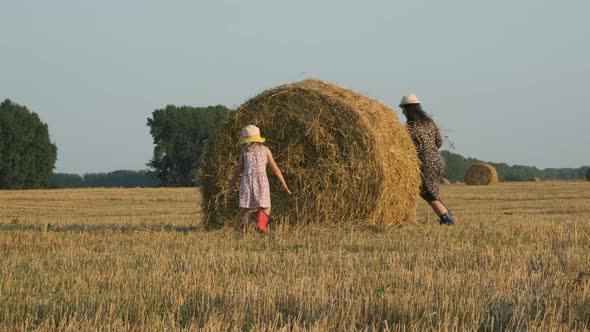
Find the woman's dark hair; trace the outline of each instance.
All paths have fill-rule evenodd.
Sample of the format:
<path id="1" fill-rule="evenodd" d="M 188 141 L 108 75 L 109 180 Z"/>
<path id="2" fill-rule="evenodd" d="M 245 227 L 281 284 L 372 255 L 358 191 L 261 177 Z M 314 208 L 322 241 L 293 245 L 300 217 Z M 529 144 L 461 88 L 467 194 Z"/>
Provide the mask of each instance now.
<path id="1" fill-rule="evenodd" d="M 405 113 L 407 119 L 407 123 L 422 122 L 426 122 L 433 121 L 429 115 L 422 109 L 421 104 L 407 104 L 403 106 L 403 109 L 407 111 Z"/>

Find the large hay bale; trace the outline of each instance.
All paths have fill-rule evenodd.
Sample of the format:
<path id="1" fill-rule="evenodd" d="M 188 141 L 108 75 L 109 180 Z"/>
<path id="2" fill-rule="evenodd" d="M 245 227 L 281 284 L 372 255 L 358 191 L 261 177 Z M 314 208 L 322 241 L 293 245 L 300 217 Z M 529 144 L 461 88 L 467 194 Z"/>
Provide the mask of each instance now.
<path id="1" fill-rule="evenodd" d="M 476 163 L 471 166 L 467 169 L 465 176 L 465 183 L 468 185 L 490 185 L 499 183 L 496 169 L 492 166 L 488 164 L 484 163 Z"/>
<path id="2" fill-rule="evenodd" d="M 347 89 L 317 80 L 307 80 L 281 86 L 265 91 L 244 103 L 230 118 L 227 124 L 212 138 L 207 146 L 201 169 L 201 182 L 206 226 L 234 225 L 239 221 L 238 192 L 227 193 L 232 171 L 237 164 L 238 159 L 241 128 L 249 124 L 258 125 L 293 194 L 289 196 L 279 190 L 279 183 L 269 169 L 269 179 L 271 184 L 272 216 L 275 221 L 295 224 L 360 222 L 370 224 L 391 225 L 414 219 L 420 181 L 419 161 L 409 134 L 392 110 L 383 104 Z"/>
<path id="3" fill-rule="evenodd" d="M 541 182 L 541 179 L 538 177 L 533 177 L 528 180 L 531 182 Z"/>
<path id="4" fill-rule="evenodd" d="M 441 184 L 449 184 L 451 183 L 448 179 L 444 178 L 441 178 L 440 183 Z"/>

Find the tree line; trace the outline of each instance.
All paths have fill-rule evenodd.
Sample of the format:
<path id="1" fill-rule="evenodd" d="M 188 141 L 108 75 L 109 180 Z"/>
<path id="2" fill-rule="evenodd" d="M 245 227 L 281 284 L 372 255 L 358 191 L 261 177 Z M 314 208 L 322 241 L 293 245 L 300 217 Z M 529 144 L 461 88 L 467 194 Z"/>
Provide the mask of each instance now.
<path id="1" fill-rule="evenodd" d="M 119 170 L 114 172 L 102 173 L 87 173 L 81 176 L 77 174 L 56 173 L 51 178 L 47 187 L 52 189 L 61 188 L 124 187 L 124 188 L 145 187 L 159 187 L 164 186 L 153 171 L 147 170 L 136 171 L 130 170 Z M 504 163 L 496 163 L 490 162 L 490 164 L 496 168 L 500 181 L 527 181 L 534 177 L 547 180 L 576 180 L 583 179 L 586 171 L 589 167 L 571 168 L 555 168 L 539 169 L 533 166 L 511 165 Z M 443 177 L 451 181 L 458 181 L 463 182 L 465 172 L 473 163 L 484 162 L 479 159 L 464 157 L 459 154 L 453 153 L 449 151 L 441 151 L 447 165 Z M 196 170 L 195 168 L 186 179 L 193 175 Z M 189 186 L 195 185 L 196 181 L 189 183 Z"/>
<path id="2" fill-rule="evenodd" d="M 7 99 L 0 104 L 0 189 L 69 188 L 94 187 L 186 187 L 198 184 L 196 178 L 199 163 L 207 142 L 228 119 L 233 110 L 221 105 L 202 107 L 180 106 L 168 105 L 164 108 L 153 111 L 147 122 L 154 146 L 152 159 L 147 163 L 149 170 L 121 170 L 105 173 L 87 173 L 83 175 L 59 173 L 52 174 L 57 156 L 57 147 L 50 140 L 47 124 L 42 122 L 37 114 Z M 544 179 L 565 180 L 584 179 L 587 166 L 578 168 L 557 168 L 539 169 L 533 166 L 512 165 L 490 162 L 497 169 L 500 181 L 526 181 L 533 177 Z M 464 156 L 448 151 L 441 151 L 447 165 L 443 176 L 451 181 L 462 181 L 467 168 L 480 160 Z"/>
<path id="3" fill-rule="evenodd" d="M 584 179 L 588 166 L 584 166 L 579 168 L 553 168 L 539 169 L 533 166 L 514 165 L 510 165 L 506 163 L 486 162 L 496 168 L 498 175 L 500 181 L 529 181 L 532 177 L 537 177 L 544 180 L 577 180 Z M 445 150 L 441 152 L 446 162 L 446 168 L 443 177 L 451 181 L 464 181 L 464 175 L 466 171 L 472 164 L 484 161 L 478 159 L 467 157 Z"/>
<path id="4" fill-rule="evenodd" d="M 113 172 L 101 173 L 87 173 L 83 175 L 63 173 L 57 173 L 52 176 L 49 181 L 48 188 L 52 189 L 67 188 L 85 188 L 102 187 L 106 188 L 117 187 L 127 188 L 142 187 L 161 187 L 160 181 L 153 176 L 152 172 L 145 170 L 136 171 L 132 170 L 118 170 Z"/>

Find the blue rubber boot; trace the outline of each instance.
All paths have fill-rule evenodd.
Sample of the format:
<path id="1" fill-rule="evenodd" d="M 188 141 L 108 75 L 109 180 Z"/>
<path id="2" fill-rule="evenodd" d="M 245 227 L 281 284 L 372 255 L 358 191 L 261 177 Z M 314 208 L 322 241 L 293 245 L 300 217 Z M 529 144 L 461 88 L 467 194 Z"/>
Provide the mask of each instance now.
<path id="1" fill-rule="evenodd" d="M 451 226 L 455 225 L 454 219 L 453 218 L 449 211 L 447 212 L 441 216 L 440 217 L 440 224 L 443 225 Z"/>
<path id="2" fill-rule="evenodd" d="M 438 199 L 438 200 L 445 208 L 452 218 L 453 215 L 451 211 L 441 199 Z"/>

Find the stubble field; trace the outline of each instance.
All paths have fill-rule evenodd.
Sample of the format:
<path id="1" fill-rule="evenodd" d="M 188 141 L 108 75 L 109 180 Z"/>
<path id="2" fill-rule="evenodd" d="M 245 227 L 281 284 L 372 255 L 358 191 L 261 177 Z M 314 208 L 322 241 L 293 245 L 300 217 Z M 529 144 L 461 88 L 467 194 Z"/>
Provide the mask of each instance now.
<path id="1" fill-rule="evenodd" d="M 510 183 L 478 187 L 459 185 L 441 186 L 443 196 L 459 222 L 455 228 L 439 226 L 433 214 L 421 202 L 416 224 L 387 229 L 360 226 L 273 228 L 271 238 L 252 233 L 244 234 L 231 229 L 207 231 L 200 226 L 200 195 L 196 189 L 111 189 L 0 191 L 0 330 L 27 329 L 118 329 L 290 330 L 502 330 L 507 329 L 590 330 L 590 182 L 543 182 L 539 183 Z"/>

